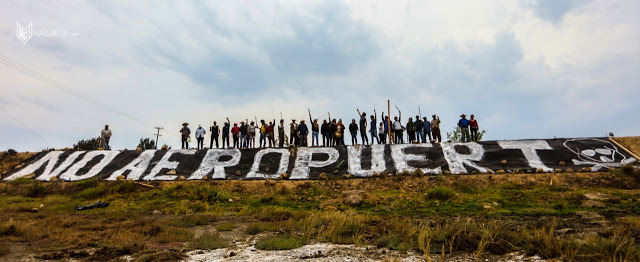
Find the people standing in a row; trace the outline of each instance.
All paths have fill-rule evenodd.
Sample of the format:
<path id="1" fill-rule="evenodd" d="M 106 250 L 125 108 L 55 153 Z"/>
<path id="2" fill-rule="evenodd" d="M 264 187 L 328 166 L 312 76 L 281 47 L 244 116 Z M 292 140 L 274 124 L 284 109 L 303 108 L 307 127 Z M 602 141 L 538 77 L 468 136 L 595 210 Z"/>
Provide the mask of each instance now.
<path id="1" fill-rule="evenodd" d="M 359 123 L 353 118 L 348 128 L 352 140 L 351 144 L 358 145 L 358 134 L 364 146 L 369 144 L 368 135 L 371 135 L 371 144 L 377 143 L 382 144 L 391 143 L 400 144 L 404 143 L 404 132 L 407 131 L 407 143 L 413 143 L 442 142 L 440 127 L 441 121 L 439 117 L 434 114 L 430 122 L 427 117 L 416 116 L 415 121 L 413 117 L 409 117 L 405 127 L 402 123 L 402 112 L 398 109 L 398 116 L 393 116 L 394 120 L 389 127 L 389 116 L 381 115 L 383 121 L 378 124 L 376 111 L 367 119 L 367 114 L 357 109 L 360 118 Z M 219 149 L 218 138 L 222 133 L 222 148 L 228 147 L 239 148 L 255 148 L 256 128 L 259 132 L 259 148 L 267 147 L 284 147 L 286 138 L 285 134 L 284 119 L 280 120 L 278 127 L 278 136 L 275 135 L 276 128 L 275 119 L 267 124 L 266 120 L 260 120 L 258 127 L 254 121 L 240 121 L 240 125 L 234 123 L 232 128 L 228 117 L 221 131 L 215 120 L 209 129 L 211 133 L 210 149 L 215 139 L 215 147 Z M 294 147 L 303 146 L 308 146 L 308 136 L 311 131 L 311 146 L 320 146 L 319 138 L 321 134 L 323 139 L 322 146 L 329 146 L 344 145 L 344 134 L 346 129 L 341 119 L 324 119 L 321 125 L 318 119 L 313 119 L 309 111 L 310 127 L 303 118 L 299 124 L 293 118 L 289 127 L 289 145 Z M 478 123 L 473 114 L 468 120 L 465 114 L 461 114 L 458 123 L 461 133 L 461 142 L 478 141 Z M 180 130 L 183 149 L 188 149 L 191 132 L 186 121 Z M 204 149 L 205 129 L 200 125 L 194 134 L 197 141 L 197 149 Z M 101 131 L 102 147 L 107 148 L 111 132 L 107 126 Z M 230 145 L 230 136 L 234 144 Z M 389 136 L 392 141 L 387 141 Z M 276 137 L 278 141 L 276 146 Z"/>

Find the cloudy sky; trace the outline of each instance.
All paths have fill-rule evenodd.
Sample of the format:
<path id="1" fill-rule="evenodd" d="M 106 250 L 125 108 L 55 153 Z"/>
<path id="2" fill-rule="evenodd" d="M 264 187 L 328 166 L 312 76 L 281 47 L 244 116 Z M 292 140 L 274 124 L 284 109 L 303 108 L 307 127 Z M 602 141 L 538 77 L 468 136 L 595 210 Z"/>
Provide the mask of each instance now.
<path id="1" fill-rule="evenodd" d="M 0 149 L 37 150 L 45 147 L 66 148 L 81 139 L 96 136 L 106 122 L 113 130 L 112 147 L 133 149 L 141 137 L 153 137 L 155 125 L 164 127 L 160 143 L 179 147 L 178 131 L 182 122 L 187 121 L 193 128 L 229 117 L 234 123 L 246 118 L 273 119 L 282 113 L 286 119 L 307 117 L 308 108 L 316 118 L 324 118 L 327 114 L 349 120 L 357 116 L 356 108 L 370 113 L 375 107 L 379 113 L 385 109 L 387 99 L 403 111 L 403 120 L 412 115 L 436 113 L 441 116 L 445 131 L 452 129 L 461 113 L 475 114 L 490 140 L 508 139 L 601 136 L 610 131 L 618 135 L 640 135 L 640 121 L 635 121 L 639 112 L 640 82 L 640 0 L 448 1 L 304 1 L 78 1 L 1 1 L 0 7 L 0 76 L 2 83 L 0 97 Z M 36 32 L 57 30 L 67 32 L 67 36 L 34 36 L 25 44 L 16 36 L 17 22 L 26 27 L 30 22 Z M 11 60 L 57 83 L 57 88 L 7 65 Z"/>

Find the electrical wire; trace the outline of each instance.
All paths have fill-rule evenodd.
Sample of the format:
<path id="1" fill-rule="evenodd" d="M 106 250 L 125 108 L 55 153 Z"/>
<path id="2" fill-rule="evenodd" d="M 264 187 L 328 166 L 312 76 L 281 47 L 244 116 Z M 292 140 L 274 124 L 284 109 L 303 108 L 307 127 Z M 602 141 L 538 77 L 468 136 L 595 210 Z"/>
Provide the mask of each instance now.
<path id="1" fill-rule="evenodd" d="M 23 128 L 28 131 L 43 142 L 50 148 L 53 148 L 50 143 L 49 143 L 43 138 L 16 118 L 2 107 L 0 105 L 0 110 L 4 112 L 6 114 L 16 122 Z"/>
<path id="2" fill-rule="evenodd" d="M 33 70 L 28 67 L 21 64 L 1 54 L 0 55 L 0 62 L 10 67 L 31 77 L 47 84 L 52 87 L 69 94 L 88 103 L 95 105 L 113 113 L 120 115 L 132 121 L 145 126 L 151 126 L 154 125 L 143 120 L 131 115 L 118 110 L 101 102 L 79 92 L 60 83 Z"/>

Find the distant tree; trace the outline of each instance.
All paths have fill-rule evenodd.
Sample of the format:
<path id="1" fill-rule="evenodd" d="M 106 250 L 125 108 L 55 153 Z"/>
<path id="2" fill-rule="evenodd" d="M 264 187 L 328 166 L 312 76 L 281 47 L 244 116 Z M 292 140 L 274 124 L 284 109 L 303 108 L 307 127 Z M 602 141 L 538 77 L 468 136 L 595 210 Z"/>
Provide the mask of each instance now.
<path id="1" fill-rule="evenodd" d="M 77 143 L 72 146 L 76 150 L 97 150 L 100 144 L 100 137 L 95 137 L 97 138 L 92 138 L 78 141 Z"/>
<path id="2" fill-rule="evenodd" d="M 454 130 L 450 132 L 446 132 L 447 138 L 448 141 L 453 142 L 461 142 L 462 132 L 461 128 L 459 127 L 454 127 Z M 477 133 L 477 141 L 482 141 L 483 136 L 486 132 L 486 130 L 483 130 Z"/>
<path id="3" fill-rule="evenodd" d="M 142 139 L 141 137 L 138 147 L 142 148 L 144 150 L 151 149 L 155 149 L 155 142 L 153 139 L 147 138 Z"/>

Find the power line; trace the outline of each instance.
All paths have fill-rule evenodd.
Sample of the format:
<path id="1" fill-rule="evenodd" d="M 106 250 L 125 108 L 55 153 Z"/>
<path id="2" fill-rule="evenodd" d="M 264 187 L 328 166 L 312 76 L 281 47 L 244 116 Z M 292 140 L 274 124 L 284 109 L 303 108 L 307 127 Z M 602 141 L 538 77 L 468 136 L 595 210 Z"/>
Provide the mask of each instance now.
<path id="1" fill-rule="evenodd" d="M 21 64 L 1 54 L 0 55 L 0 62 L 27 75 L 31 77 L 47 84 L 59 90 L 67 93 L 75 97 L 84 101 L 95 105 L 107 110 L 125 117 L 132 121 L 142 125 L 148 126 L 153 125 L 141 119 L 118 110 L 101 102 L 79 92 L 60 83 L 33 70 L 28 67 Z"/>
<path id="2" fill-rule="evenodd" d="M 0 105 L 0 110 L 1 110 L 5 113 L 16 122 L 23 128 L 31 133 L 36 137 L 38 138 L 48 146 L 48 147 L 53 148 L 53 146 L 35 132 L 20 121 L 12 115 L 2 107 Z"/>

